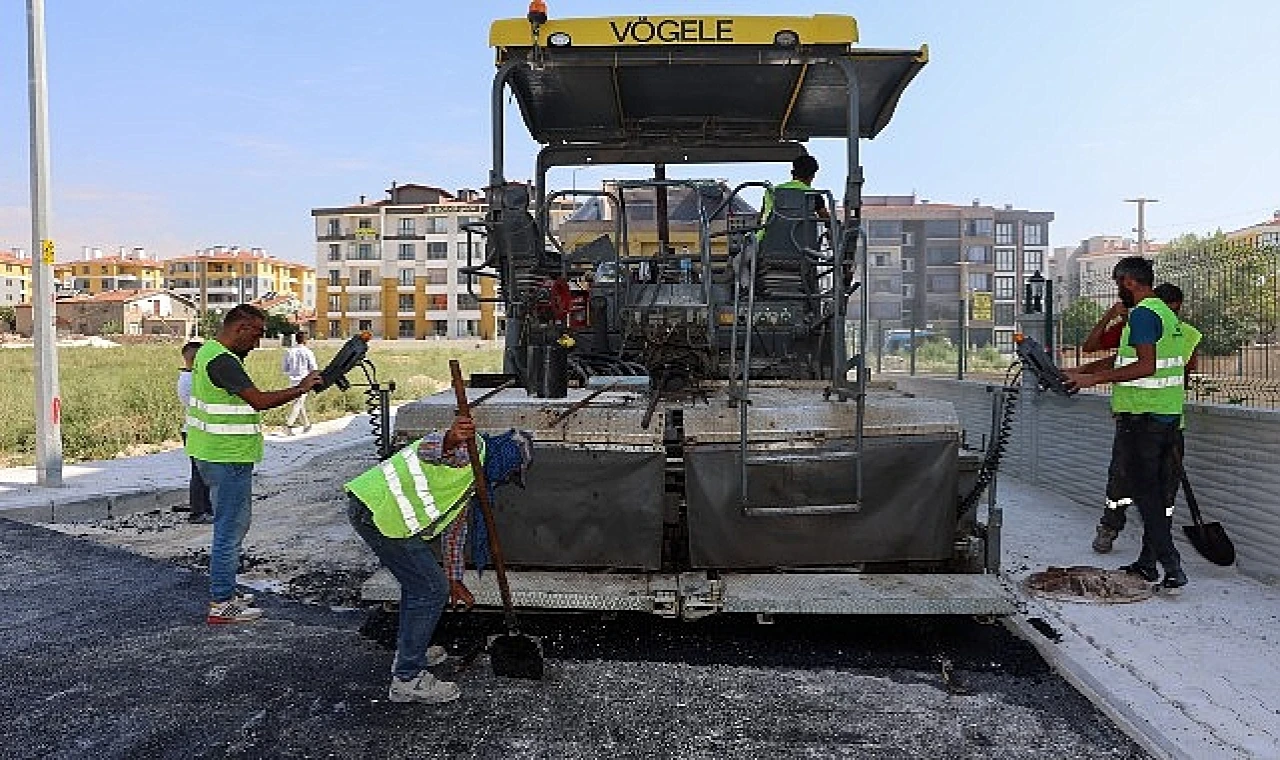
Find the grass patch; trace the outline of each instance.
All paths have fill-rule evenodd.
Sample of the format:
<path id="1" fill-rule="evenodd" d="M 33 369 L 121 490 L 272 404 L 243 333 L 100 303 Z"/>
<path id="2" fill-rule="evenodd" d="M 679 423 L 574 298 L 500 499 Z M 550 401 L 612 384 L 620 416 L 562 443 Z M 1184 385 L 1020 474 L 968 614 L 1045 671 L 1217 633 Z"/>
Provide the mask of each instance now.
<path id="1" fill-rule="evenodd" d="M 181 365 L 180 344 L 147 344 L 114 348 L 65 347 L 58 350 L 64 458 L 68 461 L 103 459 L 178 443 L 182 414 L 175 395 L 176 376 Z M 448 359 L 458 358 L 465 374 L 501 371 L 501 346 L 460 341 L 423 344 L 374 343 L 368 355 L 377 367 L 380 381 L 395 380 L 394 400 L 408 401 L 435 393 L 449 385 Z M 7 389 L 0 395 L 0 468 L 34 463 L 35 440 L 33 352 L 29 349 L 0 349 L 0 376 L 6 378 Z M 330 389 L 312 396 L 308 408 L 314 422 L 365 411 L 364 388 L 355 387 L 345 392 Z M 259 348 L 250 354 L 246 366 L 257 387 L 274 391 L 289 384 L 280 368 L 284 348 Z M 340 343 L 312 345 L 322 366 L 338 351 Z M 283 425 L 289 405 L 265 413 L 266 425 Z M 349 377 L 363 379 L 358 371 Z"/>

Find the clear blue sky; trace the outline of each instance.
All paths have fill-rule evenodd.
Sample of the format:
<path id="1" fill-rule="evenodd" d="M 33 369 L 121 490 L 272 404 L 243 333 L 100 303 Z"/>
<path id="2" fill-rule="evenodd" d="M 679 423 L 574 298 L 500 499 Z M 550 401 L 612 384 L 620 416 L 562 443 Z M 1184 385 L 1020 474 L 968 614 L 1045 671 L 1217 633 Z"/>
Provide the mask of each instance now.
<path id="1" fill-rule="evenodd" d="M 381 196 L 392 180 L 457 188 L 483 185 L 489 165 L 488 97 L 493 69 L 486 31 L 491 18 L 524 16 L 525 2 L 266 0 L 196 3 L 149 0 L 50 0 L 47 10 L 53 170 L 53 231 L 62 259 L 78 256 L 80 245 L 142 245 L 168 257 L 218 243 L 260 246 L 284 258 L 315 263 L 310 208 Z M 939 202 L 981 201 L 1056 212 L 1051 244 L 1067 245 L 1093 234 L 1131 234 L 1135 210 L 1123 198 L 1144 195 L 1162 200 L 1148 210 L 1149 235 L 1161 240 L 1183 232 L 1245 226 L 1280 208 L 1280 98 L 1266 94 L 1280 67 L 1280 3 L 1074 0 L 1070 2 L 899 0 L 854 5 L 836 2 L 598 2 L 549 0 L 552 16 L 684 13 L 851 13 L 858 17 L 864 46 L 931 48 L 931 61 L 907 92 L 889 129 L 863 148 L 869 193 L 911 193 Z M 0 247 L 30 246 L 25 2 L 10 0 L 0 8 Z M 527 178 L 533 152 L 512 105 L 507 175 Z M 841 149 L 832 142 L 810 147 L 827 167 L 819 182 L 838 189 Z M 562 184 L 596 182 L 607 173 L 564 171 Z M 728 169 L 704 169 L 697 176 L 746 177 Z"/>

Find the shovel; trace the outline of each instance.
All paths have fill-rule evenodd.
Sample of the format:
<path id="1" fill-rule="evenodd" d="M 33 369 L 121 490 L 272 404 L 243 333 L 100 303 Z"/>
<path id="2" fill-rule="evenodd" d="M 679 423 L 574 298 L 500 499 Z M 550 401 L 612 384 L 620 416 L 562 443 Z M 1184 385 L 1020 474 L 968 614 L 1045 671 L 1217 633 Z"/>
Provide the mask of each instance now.
<path id="1" fill-rule="evenodd" d="M 1193 521 L 1193 525 L 1184 525 L 1183 529 L 1189 541 L 1200 554 L 1212 563 L 1221 566 L 1228 566 L 1234 564 L 1236 555 L 1234 546 L 1221 523 L 1217 522 L 1205 523 L 1184 468 L 1181 453 L 1175 447 L 1175 456 L 1181 483 Z"/>
<path id="2" fill-rule="evenodd" d="M 520 633 L 507 580 L 505 566 L 483 467 L 475 439 L 467 440 L 467 449 L 474 477 L 476 492 L 486 526 L 490 548 L 499 587 L 507 632 L 492 639 L 488 647 L 493 673 L 498 676 L 538 680 L 543 677 L 544 669 L 542 649 L 538 639 Z M 455 360 L 449 361 L 459 416 L 470 417 L 470 409 L 459 363 Z"/>

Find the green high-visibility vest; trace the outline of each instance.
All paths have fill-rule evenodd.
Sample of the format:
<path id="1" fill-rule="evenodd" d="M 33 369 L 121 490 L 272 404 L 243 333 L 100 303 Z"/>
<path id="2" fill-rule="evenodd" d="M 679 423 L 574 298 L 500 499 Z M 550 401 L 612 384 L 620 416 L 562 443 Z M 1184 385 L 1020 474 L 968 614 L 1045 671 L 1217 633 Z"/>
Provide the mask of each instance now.
<path id="1" fill-rule="evenodd" d="M 383 535 L 392 538 L 407 538 L 413 536 L 431 539 L 443 532 L 462 512 L 475 486 L 471 466 L 455 467 L 443 464 L 425 464 L 418 456 L 420 439 L 344 485 L 346 489 L 370 509 L 375 524 Z M 476 437 L 481 459 L 485 457 L 483 437 Z"/>
<path id="2" fill-rule="evenodd" d="M 208 364 L 221 355 L 229 355 L 244 367 L 239 357 L 214 339 L 203 343 L 196 355 L 193 366 L 191 399 L 186 414 L 187 439 L 185 448 L 189 456 L 203 461 L 223 463 L 256 463 L 263 459 L 263 440 L 260 413 L 240 397 L 213 384 L 208 374 Z"/>
<path id="3" fill-rule="evenodd" d="M 1112 411 L 1119 413 L 1146 413 L 1164 415 L 1182 415 L 1185 398 L 1184 375 L 1184 342 L 1177 317 L 1160 298 L 1150 297 L 1140 302 L 1139 306 L 1150 309 L 1160 318 L 1162 327 L 1161 336 L 1156 344 L 1156 366 L 1151 376 L 1115 384 L 1112 395 Z M 1137 350 L 1129 344 L 1130 327 L 1127 321 L 1122 333 L 1115 365 L 1117 369 L 1137 362 Z"/>

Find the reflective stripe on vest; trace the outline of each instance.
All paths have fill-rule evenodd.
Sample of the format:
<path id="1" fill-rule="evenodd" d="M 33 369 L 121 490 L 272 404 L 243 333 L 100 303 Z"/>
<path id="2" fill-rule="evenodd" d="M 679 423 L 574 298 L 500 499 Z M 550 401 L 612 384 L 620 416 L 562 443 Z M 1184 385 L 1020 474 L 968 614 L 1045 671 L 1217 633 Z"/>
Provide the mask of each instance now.
<path id="1" fill-rule="evenodd" d="M 390 458 L 345 484 L 345 488 L 370 509 L 375 524 L 383 535 L 393 538 L 406 538 L 419 535 L 428 539 L 437 536 L 454 521 L 463 510 L 473 489 L 473 476 L 470 466 L 456 467 L 443 464 L 424 464 L 418 455 L 421 439 L 398 452 Z M 477 437 L 482 462 L 485 456 L 483 438 Z"/>
<path id="2" fill-rule="evenodd" d="M 232 357 L 243 367 L 242 360 L 215 340 L 208 340 L 201 346 L 193 362 L 191 397 L 186 412 L 187 441 L 186 452 L 193 458 L 211 462 L 228 463 L 255 463 L 262 459 L 263 445 L 261 414 L 240 397 L 214 385 L 208 373 L 208 365 L 224 354 Z"/>
<path id="3" fill-rule="evenodd" d="M 1178 319 L 1162 300 L 1150 296 L 1137 305 L 1150 310 L 1161 320 L 1161 335 L 1155 345 L 1155 369 L 1152 375 L 1115 384 L 1112 395 L 1112 411 L 1120 413 L 1146 413 L 1166 415 L 1182 415 L 1185 398 L 1184 377 L 1184 340 Z M 1129 344 L 1130 326 L 1127 322 L 1122 333 L 1115 364 L 1117 368 L 1137 363 L 1137 350 Z"/>

